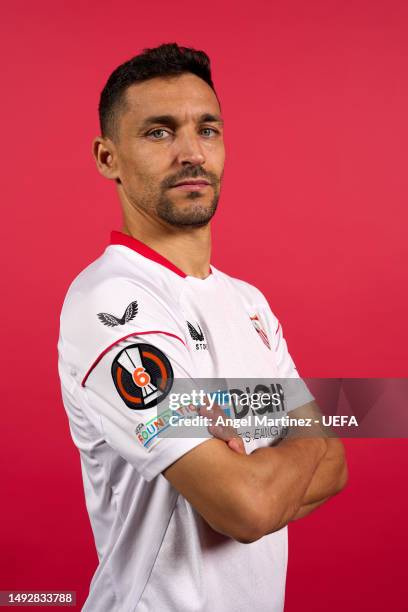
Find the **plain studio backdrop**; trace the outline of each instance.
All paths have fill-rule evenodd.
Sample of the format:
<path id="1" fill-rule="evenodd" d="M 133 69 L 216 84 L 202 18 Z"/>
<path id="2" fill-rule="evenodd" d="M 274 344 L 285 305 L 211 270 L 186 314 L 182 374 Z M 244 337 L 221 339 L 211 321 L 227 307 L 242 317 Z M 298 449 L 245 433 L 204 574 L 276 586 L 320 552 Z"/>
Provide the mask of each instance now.
<path id="1" fill-rule="evenodd" d="M 220 205 L 213 225 L 214 247 L 212 262 L 219 269 L 257 285 L 265 294 L 282 324 L 289 349 L 303 377 L 406 377 L 408 336 L 407 213 L 408 4 L 403 1 L 322 1 L 184 2 L 91 1 L 15 2 L 1 8 L 2 106 L 2 349 L 1 472 L 2 492 L 0 589 L 75 590 L 82 605 L 98 560 L 86 511 L 78 454 L 72 442 L 59 390 L 56 347 L 61 305 L 69 284 L 79 271 L 104 251 L 111 230 L 122 226 L 115 186 L 98 175 L 91 154 L 91 139 L 99 133 L 97 113 L 99 94 L 111 70 L 143 49 L 168 41 L 205 50 L 212 59 L 214 80 L 224 111 L 227 157 Z M 286 611 L 405 611 L 408 595 L 406 570 L 407 528 L 407 440 L 346 440 L 350 474 L 349 487 L 310 516 L 290 525 Z"/>

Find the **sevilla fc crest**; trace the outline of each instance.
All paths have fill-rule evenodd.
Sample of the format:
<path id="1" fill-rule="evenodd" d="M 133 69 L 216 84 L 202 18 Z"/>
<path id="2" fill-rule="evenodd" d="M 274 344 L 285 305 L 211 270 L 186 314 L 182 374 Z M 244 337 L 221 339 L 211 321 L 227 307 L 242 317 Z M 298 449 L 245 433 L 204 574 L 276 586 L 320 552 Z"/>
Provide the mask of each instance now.
<path id="1" fill-rule="evenodd" d="M 115 386 L 121 398 L 129 408 L 137 410 L 147 409 L 156 405 L 164 399 L 171 389 L 174 377 L 170 362 L 164 353 L 152 345 L 140 343 L 132 345 L 122 350 L 115 358 L 112 364 L 111 372 Z"/>
<path id="2" fill-rule="evenodd" d="M 254 315 L 250 317 L 250 318 L 254 327 L 262 341 L 266 345 L 268 349 L 271 349 L 268 337 L 265 331 L 262 327 L 261 323 L 257 314 Z"/>

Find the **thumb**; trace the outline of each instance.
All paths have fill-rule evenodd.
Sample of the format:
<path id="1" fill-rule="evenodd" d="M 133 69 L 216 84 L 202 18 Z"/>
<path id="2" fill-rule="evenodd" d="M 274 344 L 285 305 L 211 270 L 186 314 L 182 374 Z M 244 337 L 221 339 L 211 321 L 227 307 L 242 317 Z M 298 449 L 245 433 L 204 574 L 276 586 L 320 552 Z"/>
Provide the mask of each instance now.
<path id="1" fill-rule="evenodd" d="M 240 454 L 246 454 L 245 447 L 243 441 L 240 437 L 232 437 L 227 443 L 230 449 Z"/>

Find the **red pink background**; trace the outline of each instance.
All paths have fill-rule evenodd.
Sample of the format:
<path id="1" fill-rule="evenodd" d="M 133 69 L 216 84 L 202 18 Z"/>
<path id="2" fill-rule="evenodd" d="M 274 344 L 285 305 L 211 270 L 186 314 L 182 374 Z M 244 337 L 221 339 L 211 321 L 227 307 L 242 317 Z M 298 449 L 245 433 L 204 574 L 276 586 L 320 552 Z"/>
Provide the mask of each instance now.
<path id="1" fill-rule="evenodd" d="M 73 1 L 69 3 L 19 0 L 1 8 L 1 55 L 2 218 L 1 229 L 2 324 L 0 589 L 77 590 L 78 610 L 85 599 L 97 559 L 84 501 L 78 452 L 73 445 L 59 393 L 56 348 L 60 310 L 68 285 L 80 270 L 104 250 L 111 229 L 120 229 L 119 205 L 114 186 L 98 174 L 91 156 L 91 141 L 98 131 L 97 110 L 99 94 L 112 69 L 147 47 L 170 41 L 204 50 L 212 57 L 214 82 L 222 102 L 227 153 L 223 190 L 214 225 L 213 265 L 256 285 L 264 292 L 281 323 L 292 356 L 304 377 L 408 377 L 407 275 L 408 3 L 397 0 L 316 1 L 190 2 Z M 407 610 L 407 441 L 403 439 L 345 440 L 350 472 L 347 489 L 304 520 L 291 524 L 286 612 L 400 611 Z"/>

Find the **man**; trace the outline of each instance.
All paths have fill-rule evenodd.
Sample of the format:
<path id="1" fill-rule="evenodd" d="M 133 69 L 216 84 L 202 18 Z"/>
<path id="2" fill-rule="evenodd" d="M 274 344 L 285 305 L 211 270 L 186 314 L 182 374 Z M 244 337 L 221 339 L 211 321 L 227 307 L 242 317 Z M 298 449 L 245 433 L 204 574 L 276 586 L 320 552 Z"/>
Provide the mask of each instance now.
<path id="1" fill-rule="evenodd" d="M 93 152 L 100 174 L 115 182 L 123 213 L 123 229 L 112 233 L 110 246 L 71 283 L 62 309 L 59 345 L 59 369 L 63 399 L 74 441 L 80 452 L 85 494 L 99 560 L 84 610 L 134 612 L 151 611 L 283 611 L 287 556 L 287 523 L 305 516 L 345 486 L 347 472 L 341 441 L 322 435 L 320 429 L 311 436 L 280 436 L 278 440 L 250 439 L 243 450 L 241 440 L 226 429 L 210 428 L 213 437 L 169 435 L 168 401 L 178 381 L 234 379 L 256 381 L 299 378 L 279 325 L 263 295 L 255 287 L 224 274 L 210 264 L 211 243 L 210 222 L 217 207 L 224 164 L 223 122 L 206 53 L 170 44 L 148 50 L 115 69 L 102 92 L 99 109 L 102 135 L 93 141 Z M 312 397 L 304 387 L 290 395 L 280 393 L 291 416 L 321 415 Z"/>

